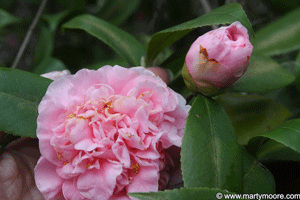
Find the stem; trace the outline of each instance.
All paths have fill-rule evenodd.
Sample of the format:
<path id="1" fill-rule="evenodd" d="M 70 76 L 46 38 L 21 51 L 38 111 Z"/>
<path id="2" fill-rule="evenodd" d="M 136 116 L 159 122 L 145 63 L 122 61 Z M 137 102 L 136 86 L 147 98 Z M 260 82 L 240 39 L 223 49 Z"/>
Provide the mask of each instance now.
<path id="1" fill-rule="evenodd" d="M 11 68 L 14 69 L 16 68 L 21 58 L 28 43 L 32 33 L 37 24 L 42 13 L 44 9 L 47 2 L 47 0 L 42 0 L 42 1 L 37 13 L 36 13 L 35 17 L 32 22 L 28 30 L 20 48 L 16 57 L 13 63 Z"/>
<path id="2" fill-rule="evenodd" d="M 148 25 L 146 29 L 146 33 L 149 33 L 154 27 L 155 22 L 158 17 L 159 13 L 163 3 L 163 0 L 157 0 L 156 9 L 151 20 Z"/>
<path id="3" fill-rule="evenodd" d="M 188 105 L 189 101 L 191 101 L 195 95 L 193 94 L 195 93 L 190 93 L 192 94 L 188 94 L 190 95 L 186 97 L 186 102 Z"/>
<path id="4" fill-rule="evenodd" d="M 226 4 L 233 3 L 237 3 L 237 0 L 226 0 L 225 3 Z"/>

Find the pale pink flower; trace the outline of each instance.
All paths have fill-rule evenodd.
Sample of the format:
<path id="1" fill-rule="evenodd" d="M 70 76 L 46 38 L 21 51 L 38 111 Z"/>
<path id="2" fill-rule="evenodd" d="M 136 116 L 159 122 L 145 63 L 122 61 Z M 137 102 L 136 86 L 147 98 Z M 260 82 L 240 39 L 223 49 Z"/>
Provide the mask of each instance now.
<path id="1" fill-rule="evenodd" d="M 228 26 L 219 27 L 219 29 L 213 30 L 197 38 L 197 39 L 191 46 L 186 56 L 185 64 L 189 73 L 192 78 L 190 81 L 194 82 L 194 85 L 200 90 L 205 87 L 216 87 L 220 88 L 229 86 L 238 80 L 245 72 L 248 66 L 250 57 L 252 53 L 253 47 L 249 40 L 247 29 L 239 22 L 237 21 Z"/>
<path id="2" fill-rule="evenodd" d="M 49 87 L 38 108 L 37 131 L 41 156 L 35 169 L 35 178 L 37 186 L 46 199 L 72 199 L 76 200 L 83 199 L 131 199 L 126 194 L 132 192 L 141 192 L 158 191 L 159 183 L 161 173 L 165 180 L 165 169 L 170 159 L 166 149 L 172 146 L 180 147 L 183 135 L 183 130 L 187 116 L 190 107 L 182 96 L 172 90 L 159 78 L 145 68 L 137 67 L 128 69 L 117 66 L 105 66 L 96 71 L 84 69 L 80 70 L 74 75 L 66 75 L 52 82 Z M 162 184 L 168 181 L 160 181 Z"/>

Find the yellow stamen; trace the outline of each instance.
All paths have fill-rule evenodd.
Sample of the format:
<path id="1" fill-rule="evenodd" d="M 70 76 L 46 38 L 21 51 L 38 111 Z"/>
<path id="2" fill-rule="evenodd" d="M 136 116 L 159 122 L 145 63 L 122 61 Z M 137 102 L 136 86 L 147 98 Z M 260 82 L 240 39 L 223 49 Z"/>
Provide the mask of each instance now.
<path id="1" fill-rule="evenodd" d="M 139 165 L 137 162 L 136 164 L 132 166 L 133 172 L 133 174 L 137 174 L 139 170 L 138 170 L 140 166 Z"/>
<path id="2" fill-rule="evenodd" d="M 112 107 L 112 101 L 108 101 L 110 102 L 105 103 L 103 109 L 110 108 Z"/>
<path id="3" fill-rule="evenodd" d="M 76 114 L 71 114 L 67 117 L 70 119 L 76 117 Z"/>
<path id="4" fill-rule="evenodd" d="M 80 119 L 84 119 L 82 120 L 87 119 L 82 116 L 77 117 Z"/>

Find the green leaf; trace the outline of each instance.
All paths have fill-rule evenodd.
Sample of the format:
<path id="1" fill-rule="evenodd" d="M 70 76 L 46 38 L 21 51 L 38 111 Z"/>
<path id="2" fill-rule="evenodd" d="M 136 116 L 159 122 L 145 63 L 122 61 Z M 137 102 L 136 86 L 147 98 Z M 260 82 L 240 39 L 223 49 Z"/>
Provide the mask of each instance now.
<path id="1" fill-rule="evenodd" d="M 63 62 L 58 59 L 50 57 L 46 57 L 37 67 L 33 72 L 40 75 L 46 73 L 54 71 L 58 71 L 67 70 L 67 68 L 64 64 Z"/>
<path id="2" fill-rule="evenodd" d="M 299 140 L 300 142 L 300 119 L 293 119 L 288 121 L 287 121 L 275 129 L 269 132 L 268 132 L 256 137 L 262 137 L 270 139 L 280 143 L 293 150 L 297 152 L 298 153 L 300 153 L 300 145 Z M 249 141 L 249 146 L 258 146 L 257 143 L 258 139 L 255 137 Z M 268 146 L 269 150 L 272 147 Z M 277 143 L 273 143 L 273 145 L 275 144 Z M 262 152 L 259 153 L 262 154 Z"/>
<path id="3" fill-rule="evenodd" d="M 273 176 L 271 172 L 256 159 L 247 152 L 245 148 L 241 146 L 241 148 L 243 155 L 243 193 L 246 194 L 253 194 L 257 193 L 262 194 L 273 194 L 276 192 L 275 189 L 275 181 Z"/>
<path id="4" fill-rule="evenodd" d="M 300 51 L 298 51 L 298 53 L 296 59 L 297 62 L 300 62 Z"/>
<path id="5" fill-rule="evenodd" d="M 104 5 L 99 12 L 98 16 L 113 24 L 117 26 L 121 24 L 128 19 L 138 7 L 140 5 L 141 1 L 142 0 L 131 0 L 129 4 L 127 1 L 121 0 L 106 0 L 104 4 Z"/>
<path id="6" fill-rule="evenodd" d="M 264 96 L 285 106 L 288 110 L 292 112 L 292 114 L 291 118 L 295 118 L 299 115 L 300 109 L 299 104 L 300 94 L 295 85 L 294 83 L 283 88 L 276 90 L 273 91 L 266 94 L 264 94 Z"/>
<path id="7" fill-rule="evenodd" d="M 256 36 L 252 43 L 254 47 L 254 51 L 263 53 L 269 55 L 276 55 L 286 53 L 300 48 L 300 7 L 275 21 L 271 23 L 267 26 L 258 31 L 255 35 Z"/>
<path id="8" fill-rule="evenodd" d="M 266 142 L 260 145 L 255 149 L 256 151 L 255 153 L 257 158 L 262 162 L 267 163 L 267 162 L 286 161 L 300 161 L 300 154 L 290 148 L 279 142 L 272 140 L 267 140 Z M 260 139 L 262 138 L 257 138 Z"/>
<path id="9" fill-rule="evenodd" d="M 1 112 L 0 119 L 0 130 L 5 132 L 24 137 L 36 137 L 36 121 L 38 113 L 37 110 L 38 105 L 41 99 L 44 95 L 51 80 L 41 77 L 38 75 L 23 71 L 14 69 L 0 68 L 0 108 Z"/>
<path id="10" fill-rule="evenodd" d="M 16 23 L 21 21 L 21 19 L 12 15 L 6 11 L 2 9 L 0 9 L 0 28 L 1 28 L 10 24 Z"/>
<path id="11" fill-rule="evenodd" d="M 228 116 L 219 104 L 208 98 L 199 95 L 194 102 L 188 116 L 185 127 L 181 153 L 181 165 L 183 178 L 185 187 L 204 187 L 224 189 L 239 193 L 242 191 L 242 163 L 239 146 L 236 139 L 235 131 Z"/>
<path id="12" fill-rule="evenodd" d="M 262 54 L 253 54 L 250 59 L 249 67 L 245 73 L 232 87 L 234 90 L 242 92 L 259 93 L 266 93 L 271 91 L 277 89 L 284 87 L 290 84 L 295 80 L 295 76 L 282 67 L 274 60 Z"/>
<path id="13" fill-rule="evenodd" d="M 63 23 L 63 28 L 76 29 L 81 29 L 87 32 L 93 36 L 104 42 L 108 45 L 122 57 L 126 60 L 132 65 L 139 66 L 140 64 L 141 57 L 145 55 L 145 51 L 142 45 L 131 35 L 115 26 L 104 21 L 91 15 L 85 14 L 74 18 L 64 24 Z"/>
<path id="14" fill-rule="evenodd" d="M 128 195 L 133 197 L 138 198 L 141 200 L 184 200 L 189 199 L 193 200 L 201 198 L 201 200 L 208 200 L 217 199 L 216 196 L 217 194 L 219 197 L 227 195 L 235 195 L 235 194 L 226 190 L 222 190 L 213 188 L 182 188 L 180 189 L 168 190 L 155 192 L 145 193 L 128 193 Z"/>
<path id="15" fill-rule="evenodd" d="M 37 43 L 35 48 L 31 70 L 33 70 L 41 64 L 45 58 L 49 58 L 52 53 L 53 49 L 53 38 L 52 34 L 49 30 L 48 28 L 42 27 L 41 30 Z"/>
<path id="16" fill-rule="evenodd" d="M 251 138 L 260 135 L 277 127 L 283 123 L 286 119 L 292 115 L 292 114 L 287 108 L 280 104 L 263 96 L 255 94 L 248 94 L 248 95 L 233 93 L 228 93 L 219 96 L 217 100 L 220 104 L 225 110 L 229 116 L 234 126 L 235 130 L 237 134 L 238 142 L 243 145 L 246 145 Z"/>
<path id="17" fill-rule="evenodd" d="M 148 65 L 151 65 L 153 60 L 154 60 L 158 53 L 166 47 L 170 45 L 175 42 L 194 29 L 199 27 L 211 25 L 224 24 L 232 23 L 236 21 L 240 21 L 248 30 L 253 35 L 253 30 L 251 24 L 246 15 L 240 4 L 232 3 L 218 8 L 213 11 L 193 20 L 189 21 L 167 29 L 159 32 L 153 35 L 148 46 L 147 51 L 147 55 Z"/>
<path id="18" fill-rule="evenodd" d="M 69 11 L 67 10 L 65 11 L 64 11 L 54 14 L 49 15 L 45 14 L 42 16 L 49 25 L 49 28 L 52 33 L 57 29 L 57 27 L 63 18 L 67 16 L 69 13 Z"/>
<path id="19" fill-rule="evenodd" d="M 128 64 L 125 60 L 115 59 L 110 59 L 112 60 L 107 60 L 99 62 L 96 63 L 85 67 L 85 68 L 97 70 L 102 67 L 106 65 L 115 66 L 113 65 L 118 65 L 124 67 L 128 66 Z"/>

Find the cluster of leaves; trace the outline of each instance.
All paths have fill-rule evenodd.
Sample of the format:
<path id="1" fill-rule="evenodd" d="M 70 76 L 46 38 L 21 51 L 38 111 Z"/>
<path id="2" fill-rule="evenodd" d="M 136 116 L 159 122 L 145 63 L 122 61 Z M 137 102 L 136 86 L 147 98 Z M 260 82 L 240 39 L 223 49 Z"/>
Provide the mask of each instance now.
<path id="1" fill-rule="evenodd" d="M 35 137 L 37 110 L 38 105 L 51 81 L 38 75 L 55 70 L 74 69 L 67 66 L 60 60 L 53 56 L 54 47 L 54 34 L 59 27 L 68 34 L 80 30 L 109 46 L 119 56 L 84 67 L 96 69 L 106 64 L 118 64 L 122 66 L 151 66 L 164 50 L 170 57 L 161 62 L 161 66 L 172 71 L 175 76 L 169 86 L 186 97 L 189 92 L 183 83 L 180 73 L 183 64 L 186 51 L 170 52 L 169 46 L 178 41 L 195 29 L 204 26 L 226 24 L 239 20 L 253 37 L 251 42 L 255 48 L 248 69 L 244 76 L 224 94 L 212 99 L 199 95 L 195 98 L 186 123 L 181 154 L 181 165 L 184 182 L 184 188 L 162 191 L 157 193 L 129 194 L 140 199 L 182 199 L 202 196 L 202 199 L 214 199 L 217 192 L 225 193 L 275 193 L 275 183 L 272 173 L 261 164 L 276 161 L 300 161 L 300 119 L 297 119 L 300 109 L 300 104 L 295 103 L 294 98 L 299 98 L 300 80 L 300 53 L 293 59 L 283 60 L 277 56 L 283 54 L 294 53 L 300 49 L 300 8 L 294 10 L 256 32 L 252 28 L 251 24 L 241 6 L 235 3 L 222 6 L 200 17 L 172 27 L 156 33 L 149 38 L 149 42 L 146 46 L 137 38 L 117 26 L 129 17 L 140 4 L 138 0 L 129 5 L 119 0 L 105 1 L 99 8 L 100 12 L 96 15 L 69 10 L 50 15 L 43 15 L 44 24 L 40 26 L 40 32 L 34 55 L 30 72 L 0 67 L 0 107 L 2 111 L 0 117 L 0 130 L 16 136 L 27 137 Z M 0 28 L 15 23 L 20 23 L 20 19 L 15 17 L 4 10 L 0 10 Z M 115 8 L 114 12 L 107 12 L 118 4 L 122 9 Z"/>

